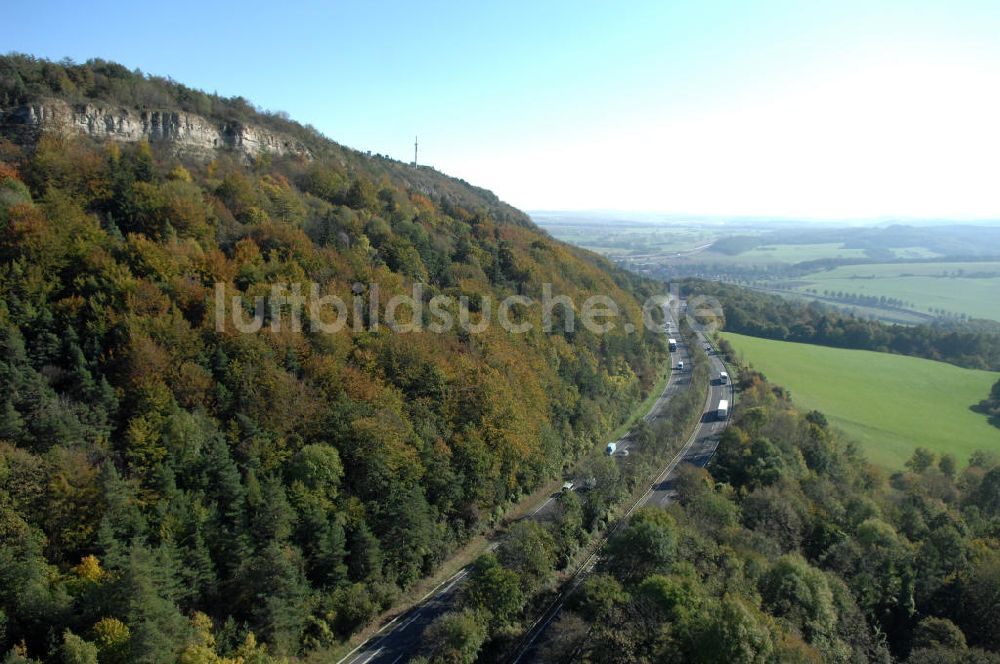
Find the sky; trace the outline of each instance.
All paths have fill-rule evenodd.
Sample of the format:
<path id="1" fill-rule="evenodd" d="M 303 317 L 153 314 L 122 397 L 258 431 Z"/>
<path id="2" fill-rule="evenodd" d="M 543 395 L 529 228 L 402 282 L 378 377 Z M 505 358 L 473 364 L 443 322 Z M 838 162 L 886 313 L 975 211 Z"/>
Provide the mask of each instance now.
<path id="1" fill-rule="evenodd" d="M 420 135 L 420 162 L 492 190 L 508 202 L 527 210 L 626 210 L 689 214 L 845 219 L 893 217 L 975 219 L 1000 217 L 1000 1 L 673 2 L 507 1 L 501 2 L 197 2 L 177 0 L 162 4 L 51 2 L 0 2 L 0 49 L 55 59 L 101 57 L 225 96 L 240 95 L 269 110 L 282 110 L 345 145 L 412 161 L 414 136 Z"/>

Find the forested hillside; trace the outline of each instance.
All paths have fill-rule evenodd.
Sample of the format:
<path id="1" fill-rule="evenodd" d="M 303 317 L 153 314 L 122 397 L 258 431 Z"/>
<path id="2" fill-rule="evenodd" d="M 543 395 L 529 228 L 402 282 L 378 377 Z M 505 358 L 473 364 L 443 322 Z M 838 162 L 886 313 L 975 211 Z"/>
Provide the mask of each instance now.
<path id="1" fill-rule="evenodd" d="M 784 391 L 743 370 L 739 406 L 708 471 L 688 466 L 678 482 L 679 501 L 667 510 L 641 510 L 609 541 L 600 573 L 588 578 L 572 598 L 545 651 L 547 661 L 622 662 L 907 662 L 911 664 L 991 664 L 1000 662 L 1000 458 L 984 453 L 975 454 L 964 471 L 957 472 L 959 460 L 918 449 L 903 472 L 888 476 L 865 461 L 852 444 L 831 429 L 822 413 L 796 411 Z"/>
<path id="2" fill-rule="evenodd" d="M 85 138 L 45 135 L 27 146 L 0 140 L 0 648 L 12 661 L 127 662 L 264 662 L 331 645 L 359 628 L 517 499 L 598 443 L 647 392 L 665 355 L 660 337 L 644 332 L 638 306 L 650 286 L 610 267 L 606 261 L 554 241 L 492 195 L 436 173 L 347 150 L 284 120 L 251 114 L 243 120 L 276 123 L 309 139 L 313 158 L 264 156 L 250 163 L 222 152 L 208 163 L 180 161 L 158 145 L 97 143 Z M 540 299 L 544 283 L 577 302 L 595 293 L 613 297 L 636 332 L 595 334 L 582 327 L 542 332 L 537 308 L 515 308 L 515 319 L 537 323 L 528 334 L 511 334 L 495 324 L 482 331 L 396 333 L 351 310 L 344 330 L 330 334 L 311 326 L 269 325 L 284 313 L 274 308 L 259 333 L 216 326 L 214 287 L 223 283 L 228 295 L 267 296 L 273 283 L 313 283 L 348 302 L 360 291 L 380 304 L 422 282 L 425 296 L 468 295 L 476 319 L 488 301 L 518 294 Z M 20 57 L 0 61 L 0 100 L 13 105 L 43 94 L 143 105 L 209 104 L 208 115 L 252 111 L 238 99 L 225 101 L 107 63 L 64 66 Z"/>

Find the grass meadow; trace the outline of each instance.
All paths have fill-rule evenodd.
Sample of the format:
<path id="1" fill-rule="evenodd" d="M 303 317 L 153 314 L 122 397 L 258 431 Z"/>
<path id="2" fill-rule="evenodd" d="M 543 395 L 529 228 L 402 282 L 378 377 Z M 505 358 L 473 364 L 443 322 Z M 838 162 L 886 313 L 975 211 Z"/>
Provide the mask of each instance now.
<path id="1" fill-rule="evenodd" d="M 802 278 L 805 283 L 800 289 L 813 288 L 821 293 L 825 291 L 891 297 L 915 304 L 914 309 L 925 313 L 931 308 L 941 309 L 954 314 L 966 314 L 973 317 L 1000 321 L 1000 262 L 953 263 L 948 261 L 910 264 L 871 264 L 844 266 L 811 274 Z"/>
<path id="2" fill-rule="evenodd" d="M 953 453 L 963 466 L 974 449 L 989 449 L 1000 453 L 1000 429 L 990 425 L 985 417 L 968 408 L 986 397 L 1000 373 L 965 369 L 944 363 L 912 357 L 769 340 L 723 333 L 739 354 L 772 382 L 788 389 L 797 405 L 805 409 L 822 411 L 832 423 L 861 444 L 870 460 L 892 469 L 900 469 L 916 447 L 922 446 L 940 453 Z"/>

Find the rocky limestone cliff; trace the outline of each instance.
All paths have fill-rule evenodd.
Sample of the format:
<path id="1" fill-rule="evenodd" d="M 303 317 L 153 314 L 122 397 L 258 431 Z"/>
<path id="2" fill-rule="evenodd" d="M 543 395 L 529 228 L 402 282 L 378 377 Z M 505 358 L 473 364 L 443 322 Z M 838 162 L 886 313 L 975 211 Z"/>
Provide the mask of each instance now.
<path id="1" fill-rule="evenodd" d="M 201 116 L 184 112 L 148 110 L 140 111 L 89 104 L 71 104 L 59 99 L 48 99 L 27 105 L 0 111 L 0 131 L 20 142 L 32 142 L 45 132 L 67 136 L 80 135 L 123 142 L 147 141 L 165 146 L 178 155 L 207 160 L 212 159 L 218 150 L 231 150 L 250 158 L 266 152 L 278 155 L 294 154 L 312 158 L 309 149 L 296 139 L 255 126 L 236 122 L 214 122 Z"/>

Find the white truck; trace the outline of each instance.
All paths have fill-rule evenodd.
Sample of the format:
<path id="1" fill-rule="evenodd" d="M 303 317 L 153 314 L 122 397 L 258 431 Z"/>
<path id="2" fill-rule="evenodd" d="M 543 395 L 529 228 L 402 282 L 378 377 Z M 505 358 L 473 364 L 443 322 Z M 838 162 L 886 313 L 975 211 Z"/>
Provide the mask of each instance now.
<path id="1" fill-rule="evenodd" d="M 724 400 L 720 400 L 717 411 L 717 420 L 726 420 L 728 416 L 728 412 L 729 408 L 728 400 L 722 399 Z"/>
<path id="2" fill-rule="evenodd" d="M 606 454 L 610 456 L 614 454 L 617 449 L 617 443 L 612 442 L 607 444 L 606 450 Z"/>
<path id="3" fill-rule="evenodd" d="M 668 341 L 668 350 L 672 352 L 677 350 L 677 342 L 675 338 L 669 338 Z"/>
<path id="4" fill-rule="evenodd" d="M 729 381 L 729 377 L 727 372 L 723 371 L 719 373 L 719 380 L 720 384 L 727 384 Z"/>

